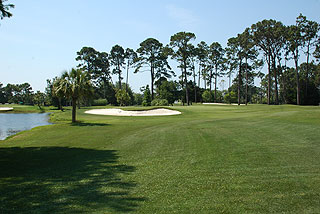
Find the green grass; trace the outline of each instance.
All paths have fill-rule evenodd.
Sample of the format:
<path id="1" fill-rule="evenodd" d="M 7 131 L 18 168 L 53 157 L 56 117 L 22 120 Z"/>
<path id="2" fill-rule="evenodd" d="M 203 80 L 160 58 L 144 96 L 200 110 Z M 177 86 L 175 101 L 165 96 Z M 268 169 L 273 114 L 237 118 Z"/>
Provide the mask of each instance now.
<path id="1" fill-rule="evenodd" d="M 249 105 L 251 106 L 211 106 L 195 105 L 189 107 L 175 106 L 171 108 L 181 111 L 181 115 L 157 117 L 123 117 L 88 115 L 83 113 L 87 109 L 83 108 L 78 113 L 79 123 L 71 124 L 71 111 L 56 112 L 51 116 L 56 125 L 40 127 L 22 133 L 0 143 L 0 213 L 167 213 L 320 213 L 320 107 Z"/>

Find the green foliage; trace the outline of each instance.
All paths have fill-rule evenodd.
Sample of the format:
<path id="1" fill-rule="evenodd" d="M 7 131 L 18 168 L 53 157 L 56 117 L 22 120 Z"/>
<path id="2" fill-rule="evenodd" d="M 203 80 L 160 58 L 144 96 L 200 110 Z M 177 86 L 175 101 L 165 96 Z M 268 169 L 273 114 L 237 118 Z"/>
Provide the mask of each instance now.
<path id="1" fill-rule="evenodd" d="M 144 95 L 139 93 L 133 93 L 134 99 L 134 100 L 133 104 L 136 105 L 142 105 Z"/>
<path id="2" fill-rule="evenodd" d="M 208 90 L 205 90 L 202 94 L 202 98 L 203 102 L 209 102 L 207 103 L 213 102 L 213 93 Z"/>
<path id="3" fill-rule="evenodd" d="M 125 89 L 118 89 L 116 93 L 116 95 L 117 103 L 121 106 L 125 106 L 129 105 L 129 104 L 131 100 L 129 95 L 126 91 Z"/>
<path id="4" fill-rule="evenodd" d="M 149 86 L 148 84 L 145 89 L 142 91 L 144 91 L 143 95 L 143 99 L 142 104 L 144 106 L 151 106 L 151 100 L 152 100 L 150 91 Z"/>
<path id="5" fill-rule="evenodd" d="M 8 1 L 6 0 L 0 0 L 0 18 L 1 20 L 5 18 L 6 17 L 10 18 L 12 15 L 9 11 L 10 8 L 14 8 L 15 6 L 12 4 L 4 4 L 4 2 Z"/>
<path id="6" fill-rule="evenodd" d="M 102 99 L 96 99 L 92 101 L 92 106 L 106 106 L 108 102 L 107 103 L 107 99 L 100 98 Z"/>
<path id="7" fill-rule="evenodd" d="M 237 94 L 233 91 L 231 91 L 225 95 L 224 98 L 225 102 L 230 104 L 232 103 L 236 103 L 237 101 Z"/>
<path id="8" fill-rule="evenodd" d="M 152 99 L 151 106 L 168 106 L 169 105 L 168 100 L 164 99 L 154 99 L 153 101 Z"/>
<path id="9" fill-rule="evenodd" d="M 38 91 L 34 94 L 33 98 L 33 102 L 38 105 L 39 109 L 41 109 L 41 107 L 44 103 L 45 99 L 45 94 L 39 91 Z"/>
<path id="10" fill-rule="evenodd" d="M 89 74 L 88 72 L 85 72 L 80 69 L 76 69 L 72 68 L 69 72 L 65 71 L 62 75 L 56 86 L 55 93 L 59 94 L 63 94 L 66 97 L 72 100 L 72 123 L 76 122 L 76 104 L 77 106 L 79 100 L 88 97 L 92 95 L 93 91 L 93 89 Z"/>
<path id="11" fill-rule="evenodd" d="M 157 87 L 156 90 L 156 97 L 160 99 L 164 99 L 168 101 L 168 103 L 172 105 L 175 101 L 179 99 L 178 96 L 178 94 L 177 83 L 173 81 L 168 81 L 164 78 L 160 79 L 156 82 Z"/>

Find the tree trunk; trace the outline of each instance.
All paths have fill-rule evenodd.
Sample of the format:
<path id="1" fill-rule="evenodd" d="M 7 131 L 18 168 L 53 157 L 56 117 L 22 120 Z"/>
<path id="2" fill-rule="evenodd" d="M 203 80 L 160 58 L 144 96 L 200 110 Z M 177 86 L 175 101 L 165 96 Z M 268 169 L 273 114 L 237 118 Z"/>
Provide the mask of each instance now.
<path id="1" fill-rule="evenodd" d="M 273 64 L 274 75 L 275 87 L 275 104 L 278 105 L 279 105 L 278 89 L 277 73 L 276 64 L 276 60 L 274 56 L 272 61 L 273 61 L 272 65 Z"/>
<path id="2" fill-rule="evenodd" d="M 267 97 L 268 95 L 268 100 L 267 102 L 269 106 L 271 104 L 270 100 L 271 96 L 271 70 L 270 66 L 271 68 L 270 62 L 271 58 L 270 60 L 270 55 L 269 53 L 267 58 L 268 68 L 268 90 Z"/>
<path id="3" fill-rule="evenodd" d="M 294 62 L 295 60 L 296 72 L 296 77 L 297 93 L 297 105 L 300 105 L 300 88 L 299 77 L 298 62 L 298 57 L 295 57 L 295 58 Z M 297 55 L 295 56 L 298 56 L 298 52 Z"/>
<path id="4" fill-rule="evenodd" d="M 210 68 L 210 74 L 209 79 L 210 77 L 209 82 L 210 86 L 209 84 L 210 95 L 211 94 L 212 88 L 212 78 L 213 74 L 212 76 L 212 71 Z"/>
<path id="5" fill-rule="evenodd" d="M 199 64 L 198 78 L 198 86 L 200 89 L 200 85 L 201 73 L 201 65 Z"/>
<path id="6" fill-rule="evenodd" d="M 126 93 L 128 93 L 128 83 L 129 69 L 129 60 L 127 64 L 127 69 L 126 82 Z"/>
<path id="7" fill-rule="evenodd" d="M 153 91 L 154 83 L 154 69 L 152 65 L 151 68 L 151 97 L 153 101 L 154 97 L 154 89 Z"/>
<path id="8" fill-rule="evenodd" d="M 187 83 L 187 73 L 186 62 L 184 62 L 184 70 L 185 82 L 186 100 L 187 105 L 189 105 L 189 97 Z"/>
<path id="9" fill-rule="evenodd" d="M 305 96 L 304 100 L 308 100 L 308 93 L 309 77 L 309 65 L 310 49 L 310 40 L 308 41 L 307 50 L 307 61 L 306 76 L 305 91 Z"/>
<path id="10" fill-rule="evenodd" d="M 215 83 L 214 88 L 215 86 L 214 91 L 215 89 L 214 94 L 214 102 L 217 102 L 217 67 L 216 65 L 215 72 Z"/>
<path id="11" fill-rule="evenodd" d="M 229 79 L 229 87 L 228 90 L 231 86 L 231 70 L 230 68 Z"/>
<path id="12" fill-rule="evenodd" d="M 239 70 L 238 79 L 238 105 L 242 104 L 241 103 L 241 91 L 240 87 L 241 83 L 241 75 L 242 63 L 242 59 L 240 58 Z"/>
<path id="13" fill-rule="evenodd" d="M 59 106 L 59 110 L 63 111 L 62 102 L 62 100 L 59 96 L 58 100 Z"/>
<path id="14" fill-rule="evenodd" d="M 194 96 L 195 95 L 194 99 L 194 103 L 197 103 L 197 92 L 196 77 L 195 68 L 193 65 L 193 69 L 194 83 L 194 94 L 195 92 Z"/>
<path id="15" fill-rule="evenodd" d="M 246 58 L 246 86 L 245 101 L 245 105 L 247 105 L 248 99 L 248 70 L 247 57 Z"/>
<path id="16" fill-rule="evenodd" d="M 77 99 L 73 98 L 72 99 L 72 123 L 76 122 L 76 113 Z"/>

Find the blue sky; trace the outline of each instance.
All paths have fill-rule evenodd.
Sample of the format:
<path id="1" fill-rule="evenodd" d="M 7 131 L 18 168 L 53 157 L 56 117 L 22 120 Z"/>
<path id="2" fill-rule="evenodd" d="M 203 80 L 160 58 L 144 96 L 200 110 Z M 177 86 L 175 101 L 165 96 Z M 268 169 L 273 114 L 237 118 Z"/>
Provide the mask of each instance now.
<path id="1" fill-rule="evenodd" d="M 210 44 L 216 40 L 225 46 L 229 37 L 235 36 L 253 24 L 264 19 L 276 19 L 287 25 L 295 23 L 295 18 L 301 13 L 311 20 L 320 22 L 320 0 L 271 0 L 267 1 L 257 0 L 227 0 L 223 1 L 211 0 L 190 1 L 186 0 L 119 0 L 115 1 L 107 0 L 33 0 L 29 1 L 15 0 L 10 0 L 6 3 L 13 3 L 16 7 L 11 10 L 13 17 L 9 19 L 0 20 L 0 82 L 4 84 L 29 82 L 35 91 L 39 90 L 43 91 L 46 85 L 46 80 L 61 74 L 62 70 L 68 70 L 77 65 L 75 60 L 76 54 L 83 46 L 91 46 L 97 50 L 109 52 L 114 44 L 119 44 L 125 48 L 129 47 L 134 49 L 138 49 L 140 42 L 152 36 L 165 44 L 169 43 L 170 36 L 180 31 L 190 31 L 195 33 L 197 37 L 195 44 L 203 40 Z M 132 74 L 132 70 L 128 82 L 137 93 L 140 87 L 150 83 L 149 73 Z M 179 76 L 180 71 L 173 66 Z"/>

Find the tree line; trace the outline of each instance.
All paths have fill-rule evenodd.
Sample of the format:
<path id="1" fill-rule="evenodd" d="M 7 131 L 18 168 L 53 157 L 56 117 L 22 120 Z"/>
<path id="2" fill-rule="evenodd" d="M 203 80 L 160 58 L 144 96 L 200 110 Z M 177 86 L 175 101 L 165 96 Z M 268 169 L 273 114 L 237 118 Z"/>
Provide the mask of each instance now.
<path id="1" fill-rule="evenodd" d="M 130 69 L 134 69 L 134 73 L 148 71 L 150 75 L 150 86 L 143 88 L 151 92 L 151 101 L 155 99 L 165 99 L 169 101 L 179 100 L 184 104 L 206 101 L 213 102 L 223 101 L 227 102 L 248 103 L 284 104 L 289 103 L 299 105 L 303 104 L 314 105 L 320 103 L 319 84 L 319 64 L 314 60 L 319 60 L 320 45 L 319 38 L 319 24 L 300 14 L 296 20 L 296 24 L 287 26 L 280 22 L 272 19 L 260 21 L 247 28 L 235 37 L 230 38 L 225 49 L 217 41 L 209 45 L 203 41 L 198 44 L 194 44 L 196 37 L 194 33 L 188 32 L 180 32 L 171 36 L 169 44 L 165 45 L 154 38 L 149 38 L 140 43 L 140 47 L 136 50 L 115 45 L 111 49 L 110 53 L 97 51 L 92 47 L 84 47 L 77 53 L 78 69 L 87 73 L 92 82 L 96 99 L 106 99 L 110 104 L 129 105 L 134 103 L 134 95 L 129 86 Z M 228 90 L 224 91 L 218 90 L 218 80 L 226 76 L 229 80 Z M 178 64 L 177 68 L 180 72 L 175 71 L 169 64 L 169 59 L 175 60 Z M 254 82 L 256 78 L 260 79 L 261 87 L 255 86 Z M 260 72 L 263 66 L 267 66 L 267 74 Z M 117 75 L 117 83 L 112 83 L 112 75 Z M 172 81 L 171 78 L 178 74 L 178 81 Z M 171 99 L 164 94 L 169 94 L 175 98 Z M 123 84 L 123 76 L 127 77 Z M 303 57 L 307 59 L 301 63 Z M 235 72 L 236 76 L 232 77 Z"/>

